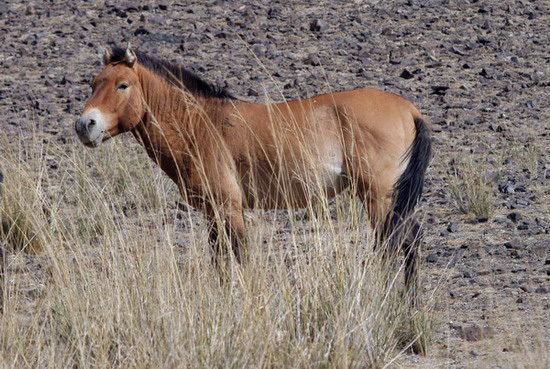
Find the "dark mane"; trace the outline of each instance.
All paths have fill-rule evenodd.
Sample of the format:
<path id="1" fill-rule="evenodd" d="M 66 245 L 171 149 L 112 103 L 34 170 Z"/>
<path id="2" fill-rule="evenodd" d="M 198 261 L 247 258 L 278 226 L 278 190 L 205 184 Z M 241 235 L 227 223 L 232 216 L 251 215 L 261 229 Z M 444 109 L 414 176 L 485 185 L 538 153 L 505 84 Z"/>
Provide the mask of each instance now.
<path id="1" fill-rule="evenodd" d="M 171 83 L 179 87 L 185 86 L 190 92 L 204 97 L 225 98 L 234 99 L 234 97 L 223 88 L 205 81 L 192 72 L 187 70 L 181 66 L 150 56 L 139 51 L 135 50 L 138 62 L 144 67 L 162 77 Z M 122 61 L 125 55 L 126 49 L 116 47 L 112 49 L 112 55 L 109 62 L 115 62 Z"/>

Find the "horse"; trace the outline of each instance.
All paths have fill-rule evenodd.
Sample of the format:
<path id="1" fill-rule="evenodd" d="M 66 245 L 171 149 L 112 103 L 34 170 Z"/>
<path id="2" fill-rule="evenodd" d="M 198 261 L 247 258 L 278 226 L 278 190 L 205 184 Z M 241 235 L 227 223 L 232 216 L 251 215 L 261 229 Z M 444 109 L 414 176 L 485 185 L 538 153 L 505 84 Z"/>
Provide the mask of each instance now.
<path id="1" fill-rule="evenodd" d="M 431 156 L 431 127 L 411 102 L 397 95 L 369 88 L 325 94 L 303 99 L 275 104 L 257 104 L 237 99 L 225 90 L 207 82 L 185 68 L 133 49 L 129 46 L 124 48 L 103 49 L 103 70 L 91 81 L 92 93 L 75 125 L 76 134 L 85 146 L 94 147 L 124 132 L 131 132 L 150 157 L 176 184 L 189 205 L 201 211 L 207 219 L 213 261 L 217 265 L 231 253 L 238 262 L 246 260 L 246 236 L 243 210 L 249 208 L 278 209 L 301 208 L 320 198 L 330 198 L 352 186 L 355 194 L 364 204 L 370 216 L 371 227 L 379 234 L 394 240 L 391 250 L 401 246 L 405 254 L 405 281 L 407 286 L 416 288 L 417 263 L 421 231 L 413 210 L 422 194 L 424 178 Z"/>

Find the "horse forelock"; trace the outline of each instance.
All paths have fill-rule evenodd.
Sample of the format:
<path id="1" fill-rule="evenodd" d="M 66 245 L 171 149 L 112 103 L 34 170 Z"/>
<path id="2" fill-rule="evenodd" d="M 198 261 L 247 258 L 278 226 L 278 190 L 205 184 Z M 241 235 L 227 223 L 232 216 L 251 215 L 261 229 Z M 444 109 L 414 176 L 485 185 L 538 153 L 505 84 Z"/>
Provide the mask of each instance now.
<path id="1" fill-rule="evenodd" d="M 167 61 L 150 56 L 135 49 L 138 63 L 147 69 L 162 77 L 170 83 L 178 87 L 186 87 L 191 93 L 206 97 L 235 99 L 226 89 L 206 81 L 201 78 L 192 72 L 179 65 L 174 64 Z M 111 50 L 109 63 L 118 63 L 124 61 L 126 50 L 127 49 L 116 47 Z"/>

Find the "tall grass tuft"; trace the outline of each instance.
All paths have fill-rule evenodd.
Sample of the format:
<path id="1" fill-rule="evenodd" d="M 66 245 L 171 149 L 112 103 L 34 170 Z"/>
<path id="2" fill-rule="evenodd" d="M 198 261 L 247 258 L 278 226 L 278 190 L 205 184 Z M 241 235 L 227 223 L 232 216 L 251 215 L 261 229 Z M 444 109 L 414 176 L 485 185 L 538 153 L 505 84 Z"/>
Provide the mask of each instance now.
<path id="1" fill-rule="evenodd" d="M 482 218 L 491 218 L 493 211 L 493 205 L 494 197 L 492 185 L 487 176 L 488 172 L 487 168 L 479 160 L 475 161 L 473 157 L 469 156 L 456 162 L 451 171 L 449 178 L 449 183 L 451 194 L 454 199 L 459 210 L 465 214 L 473 214 L 477 217 Z"/>

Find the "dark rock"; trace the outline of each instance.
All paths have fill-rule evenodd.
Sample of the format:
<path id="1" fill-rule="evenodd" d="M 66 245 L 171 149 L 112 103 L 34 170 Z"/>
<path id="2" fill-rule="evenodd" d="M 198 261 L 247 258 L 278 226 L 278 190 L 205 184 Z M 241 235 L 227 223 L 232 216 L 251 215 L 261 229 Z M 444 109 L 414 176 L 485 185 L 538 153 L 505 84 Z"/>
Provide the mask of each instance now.
<path id="1" fill-rule="evenodd" d="M 504 130 L 502 126 L 500 125 L 494 124 L 490 124 L 489 127 L 491 131 L 498 132 L 503 132 Z"/>
<path id="2" fill-rule="evenodd" d="M 494 76 L 494 71 L 492 69 L 486 68 L 482 68 L 481 72 L 479 74 L 484 77 L 488 79 L 492 79 Z"/>
<path id="3" fill-rule="evenodd" d="M 445 95 L 447 91 L 449 88 L 449 86 L 441 86 L 435 85 L 437 86 L 430 86 L 432 90 L 432 94 L 441 95 Z"/>
<path id="4" fill-rule="evenodd" d="M 510 194 L 515 192 L 515 186 L 511 184 L 503 183 L 501 184 L 499 184 L 498 188 L 501 193 L 506 193 Z"/>
<path id="5" fill-rule="evenodd" d="M 311 21 L 309 25 L 309 27 L 310 31 L 315 32 L 322 32 L 328 29 L 328 24 L 324 21 L 320 19 L 316 19 L 312 21 Z"/>
<path id="6" fill-rule="evenodd" d="M 521 223 L 517 226 L 518 231 L 519 230 L 528 230 L 530 226 L 530 223 L 526 222 L 523 222 Z"/>
<path id="7" fill-rule="evenodd" d="M 515 223 L 516 223 L 524 218 L 522 216 L 520 213 L 516 212 L 512 212 L 507 215 L 507 218 L 511 220 Z"/>
<path id="8" fill-rule="evenodd" d="M 455 46 L 452 46 L 450 49 L 452 52 L 461 56 L 465 56 L 466 54 L 466 53 Z"/>
<path id="9" fill-rule="evenodd" d="M 531 293 L 532 292 L 532 288 L 528 287 L 530 286 L 523 285 L 519 287 L 521 288 L 520 289 L 525 292 L 527 293 Z"/>
<path id="10" fill-rule="evenodd" d="M 414 74 L 413 74 L 409 71 L 406 69 L 405 69 L 401 72 L 400 77 L 406 79 L 410 79 L 414 78 Z"/>
<path id="11" fill-rule="evenodd" d="M 314 54 L 310 54 L 304 61 L 305 64 L 309 64 L 313 66 L 319 66 L 320 64 L 320 60 L 318 56 Z"/>
<path id="12" fill-rule="evenodd" d="M 147 35 L 151 33 L 149 30 L 143 27 L 139 27 L 134 31 L 134 35 L 136 36 L 141 35 Z"/>
<path id="13" fill-rule="evenodd" d="M 513 240 L 511 241 L 507 241 L 509 242 L 504 243 L 504 246 L 508 249 L 521 249 L 524 247 L 519 241 Z"/>
<path id="14" fill-rule="evenodd" d="M 218 32 L 217 31 L 214 35 L 214 37 L 223 39 L 227 39 L 230 38 L 230 34 L 226 32 L 222 31 Z"/>

